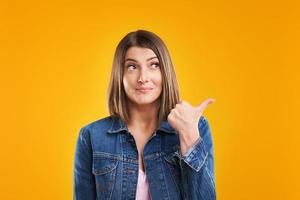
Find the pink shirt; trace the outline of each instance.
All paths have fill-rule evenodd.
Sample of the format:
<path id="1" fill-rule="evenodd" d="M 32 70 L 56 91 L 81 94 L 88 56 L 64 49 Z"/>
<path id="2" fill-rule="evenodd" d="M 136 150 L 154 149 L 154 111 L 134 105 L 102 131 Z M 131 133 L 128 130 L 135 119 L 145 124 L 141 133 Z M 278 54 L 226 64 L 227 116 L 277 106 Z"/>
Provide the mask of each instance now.
<path id="1" fill-rule="evenodd" d="M 149 186 L 145 172 L 143 170 L 139 169 L 138 181 L 137 186 L 136 196 L 136 200 L 150 200 L 149 187 Z"/>

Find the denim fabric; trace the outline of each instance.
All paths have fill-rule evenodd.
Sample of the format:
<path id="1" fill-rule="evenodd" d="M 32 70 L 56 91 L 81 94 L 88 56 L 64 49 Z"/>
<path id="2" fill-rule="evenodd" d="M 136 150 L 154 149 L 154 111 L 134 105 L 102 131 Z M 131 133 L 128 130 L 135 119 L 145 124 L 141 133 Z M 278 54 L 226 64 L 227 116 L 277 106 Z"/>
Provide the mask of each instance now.
<path id="1" fill-rule="evenodd" d="M 136 144 L 134 139 L 128 130 L 126 124 L 119 118 L 109 116 L 87 124 L 80 129 L 76 145 L 74 160 L 74 170 L 73 199 L 80 200 L 110 199 L 119 200 L 135 200 L 139 168 L 138 163 L 138 153 Z M 179 199 L 206 200 L 216 200 L 214 170 L 213 144 L 209 125 L 207 119 L 201 115 L 198 125 L 201 138 L 191 147 L 185 155 L 180 155 L 180 148 L 179 137 L 175 130 L 171 127 L 167 121 L 163 121 L 155 131 L 146 144 L 142 153 L 150 191 L 151 199 L 156 200 L 175 200 Z"/>

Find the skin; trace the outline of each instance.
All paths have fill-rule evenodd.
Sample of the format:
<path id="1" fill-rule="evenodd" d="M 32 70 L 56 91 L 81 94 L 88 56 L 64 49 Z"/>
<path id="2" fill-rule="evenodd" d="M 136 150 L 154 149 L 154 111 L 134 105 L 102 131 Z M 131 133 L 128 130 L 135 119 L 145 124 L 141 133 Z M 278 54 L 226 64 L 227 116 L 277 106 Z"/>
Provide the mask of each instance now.
<path id="1" fill-rule="evenodd" d="M 157 117 L 159 97 L 162 90 L 162 76 L 159 64 L 159 61 L 155 54 L 151 49 L 134 46 L 128 49 L 125 56 L 125 61 L 123 81 L 125 92 L 128 98 L 128 104 L 131 118 L 127 126 L 130 132 L 134 138 L 137 145 L 139 160 L 139 168 L 144 171 L 144 167 L 142 157 L 142 152 L 145 145 L 157 127 Z M 188 102 L 182 101 L 173 108 L 167 118 L 170 125 L 179 133 L 181 153 L 184 155 L 200 136 L 198 129 L 198 122 L 206 107 L 215 100 L 210 98 L 206 100 L 198 106 L 196 107 L 191 106 Z M 152 88 L 149 92 L 143 92 L 136 89 L 141 87 L 148 87 Z"/>
<path id="2" fill-rule="evenodd" d="M 216 100 L 212 98 L 208 98 L 210 99 L 207 99 L 199 105 L 195 107 L 190 105 L 188 102 L 183 100 L 173 108 L 167 118 L 167 119 L 169 123 L 179 134 L 180 144 L 181 154 L 184 155 L 193 144 L 199 139 L 200 139 L 200 135 L 198 127 L 198 122 L 203 113 L 207 106 Z"/>
<path id="3" fill-rule="evenodd" d="M 162 75 L 158 64 L 159 62 L 158 58 L 152 58 L 157 56 L 155 54 L 151 49 L 138 47 L 132 47 L 127 50 L 125 57 L 125 69 L 123 79 L 123 83 L 126 94 L 128 98 L 128 104 L 131 118 L 129 123 L 127 125 L 129 131 L 133 136 L 137 145 L 138 152 L 139 156 L 139 163 L 140 169 L 144 170 L 141 153 L 145 145 L 157 126 L 158 99 L 161 93 L 162 89 Z M 150 87 L 153 89 L 149 92 L 143 93 L 135 89 L 139 87 Z M 136 61 L 130 60 L 126 59 L 133 59 Z"/>

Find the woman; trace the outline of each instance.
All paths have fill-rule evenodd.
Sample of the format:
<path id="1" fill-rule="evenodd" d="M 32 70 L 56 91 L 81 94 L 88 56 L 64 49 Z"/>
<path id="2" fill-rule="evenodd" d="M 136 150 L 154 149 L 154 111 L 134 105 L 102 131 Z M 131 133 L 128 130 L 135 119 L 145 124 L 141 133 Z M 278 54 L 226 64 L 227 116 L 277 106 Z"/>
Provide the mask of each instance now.
<path id="1" fill-rule="evenodd" d="M 210 200 L 216 198 L 215 190 L 213 149 L 212 138 L 208 122 L 202 114 L 207 105 L 214 101 L 214 99 L 208 99 L 195 108 L 185 101 L 180 101 L 176 77 L 169 53 L 163 41 L 154 33 L 144 30 L 138 30 L 129 33 L 121 40 L 116 49 L 114 57 L 108 94 L 108 105 L 110 116 L 95 121 L 81 128 L 77 142 L 74 163 L 74 199 L 82 200 L 101 199 L 135 199 L 142 200 L 150 199 L 157 200 L 161 199 L 172 200 L 181 199 Z"/>

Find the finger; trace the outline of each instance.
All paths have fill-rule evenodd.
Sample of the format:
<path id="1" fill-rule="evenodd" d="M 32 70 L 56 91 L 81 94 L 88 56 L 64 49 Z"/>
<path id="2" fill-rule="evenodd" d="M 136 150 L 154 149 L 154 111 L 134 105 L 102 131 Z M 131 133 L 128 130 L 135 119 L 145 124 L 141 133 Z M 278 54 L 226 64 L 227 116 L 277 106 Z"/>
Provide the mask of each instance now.
<path id="1" fill-rule="evenodd" d="M 208 99 L 207 99 L 198 106 L 197 106 L 196 110 L 197 109 L 199 113 L 202 113 L 208 105 L 216 101 L 214 100 L 216 99 L 210 98 Z"/>
<path id="2" fill-rule="evenodd" d="M 181 104 L 185 105 L 183 104 L 187 105 L 190 105 L 188 101 L 182 100 Z"/>

